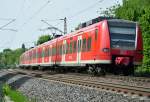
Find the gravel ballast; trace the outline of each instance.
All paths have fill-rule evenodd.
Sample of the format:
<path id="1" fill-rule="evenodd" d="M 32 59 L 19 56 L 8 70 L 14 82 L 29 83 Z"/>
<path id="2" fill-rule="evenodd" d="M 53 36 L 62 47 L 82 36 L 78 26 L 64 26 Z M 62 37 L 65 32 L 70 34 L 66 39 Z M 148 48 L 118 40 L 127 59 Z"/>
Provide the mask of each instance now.
<path id="1" fill-rule="evenodd" d="M 9 83 L 10 85 L 18 90 L 31 99 L 37 100 L 35 101 L 38 102 L 150 102 L 150 100 L 141 100 L 138 97 L 134 98 L 130 96 L 126 96 L 122 94 L 119 94 L 111 92 L 99 90 L 93 88 L 89 88 L 77 85 L 66 84 L 64 83 L 52 81 L 40 79 L 41 78 L 33 78 L 22 75 L 17 75 L 8 79 L 6 83 Z M 0 77 L 4 76 L 4 75 L 8 73 L 4 72 L 0 72 Z"/>

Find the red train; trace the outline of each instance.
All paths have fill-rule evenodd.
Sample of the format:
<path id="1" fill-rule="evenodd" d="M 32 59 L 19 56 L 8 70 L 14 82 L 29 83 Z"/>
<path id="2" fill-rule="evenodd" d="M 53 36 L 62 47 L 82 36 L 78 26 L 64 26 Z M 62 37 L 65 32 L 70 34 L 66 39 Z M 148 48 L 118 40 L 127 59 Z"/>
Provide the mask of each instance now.
<path id="1" fill-rule="evenodd" d="M 99 17 L 97 18 L 92 20 L 88 22 L 83 23 L 79 28 L 80 29 L 76 31 L 54 39 L 50 41 L 46 42 L 27 51 L 21 55 L 20 60 L 20 66 L 23 67 L 44 67 L 53 68 L 57 66 L 61 71 L 61 69 L 68 68 L 76 68 L 87 69 L 92 72 L 96 73 L 100 73 L 104 74 L 106 70 L 107 71 L 113 71 L 117 73 L 121 71 L 125 74 L 129 74 L 133 73 L 134 69 L 134 65 L 138 65 L 142 63 L 143 55 L 142 53 L 143 49 L 142 34 L 139 25 L 135 22 L 127 21 L 127 20 L 108 18 L 103 17 Z M 59 66 L 66 66 L 64 67 L 58 67 Z M 49 67 L 52 66 L 54 67 Z"/>

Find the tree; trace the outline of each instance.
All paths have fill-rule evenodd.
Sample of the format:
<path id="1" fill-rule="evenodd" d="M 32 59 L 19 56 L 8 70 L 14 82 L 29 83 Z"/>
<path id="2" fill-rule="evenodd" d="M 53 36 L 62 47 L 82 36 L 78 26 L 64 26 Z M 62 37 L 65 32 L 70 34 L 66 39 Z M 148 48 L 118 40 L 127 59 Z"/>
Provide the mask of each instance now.
<path id="1" fill-rule="evenodd" d="M 146 72 L 148 70 L 150 73 L 150 7 L 146 7 L 143 11 L 143 13 L 139 19 L 140 23 L 142 27 L 143 32 L 144 44 L 144 58 L 143 65 L 147 67 L 146 70 L 147 68 Z"/>
<path id="2" fill-rule="evenodd" d="M 110 7 L 105 9 L 106 10 L 101 11 L 102 8 L 100 8 L 100 12 L 98 11 L 101 16 L 110 17 L 116 17 L 116 13 L 115 13 L 117 8 L 121 7 L 121 6 L 118 1 L 116 4 Z"/>
<path id="3" fill-rule="evenodd" d="M 12 50 L 8 48 L 9 49 L 4 49 L 3 52 L 8 52 L 12 51 Z"/>
<path id="4" fill-rule="evenodd" d="M 49 35 L 43 35 L 39 37 L 37 43 L 37 45 L 41 44 L 50 40 L 54 38 L 53 37 Z"/>
<path id="5" fill-rule="evenodd" d="M 24 53 L 26 49 L 25 47 L 25 44 L 22 44 L 22 49 Z"/>
<path id="6" fill-rule="evenodd" d="M 16 64 L 19 64 L 20 55 L 23 53 L 23 49 L 21 48 L 19 48 L 14 50 L 8 49 L 4 49 L 3 52 L 0 53 L 0 67 L 9 67 L 14 68 Z"/>

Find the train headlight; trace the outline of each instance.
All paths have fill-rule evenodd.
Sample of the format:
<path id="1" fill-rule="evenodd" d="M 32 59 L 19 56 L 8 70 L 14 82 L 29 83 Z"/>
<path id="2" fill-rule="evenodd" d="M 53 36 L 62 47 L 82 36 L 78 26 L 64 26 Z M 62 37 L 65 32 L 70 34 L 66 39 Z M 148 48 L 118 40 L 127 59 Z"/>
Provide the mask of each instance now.
<path id="1" fill-rule="evenodd" d="M 106 53 L 110 52 L 110 49 L 108 48 L 103 48 L 103 50 L 102 51 Z"/>

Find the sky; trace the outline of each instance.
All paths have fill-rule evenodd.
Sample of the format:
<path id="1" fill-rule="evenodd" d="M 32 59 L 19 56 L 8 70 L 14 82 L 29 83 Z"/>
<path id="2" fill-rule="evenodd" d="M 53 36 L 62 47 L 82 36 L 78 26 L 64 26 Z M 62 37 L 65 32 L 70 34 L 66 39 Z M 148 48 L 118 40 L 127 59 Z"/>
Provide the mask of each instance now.
<path id="1" fill-rule="evenodd" d="M 27 48 L 29 47 L 33 47 L 39 36 L 47 34 L 50 34 L 55 31 L 46 30 L 42 30 L 40 29 L 45 29 L 49 26 L 47 24 L 41 21 L 42 20 L 46 20 L 47 23 L 58 28 L 63 31 L 63 26 L 64 24 L 62 20 L 59 20 L 64 18 L 65 16 L 67 19 L 67 31 L 68 33 L 75 28 L 78 24 L 100 16 L 100 12 L 105 9 L 110 7 L 118 2 L 122 4 L 122 0 L 0 0 L 0 52 L 4 49 L 9 48 L 13 49 L 20 48 L 23 43 L 24 43 Z M 1 27 L 8 23 L 12 21 L 14 18 L 14 21 L 3 28 L 2 29 L 1 31 Z M 4 30 L 6 29 L 12 29 L 10 30 Z"/>

